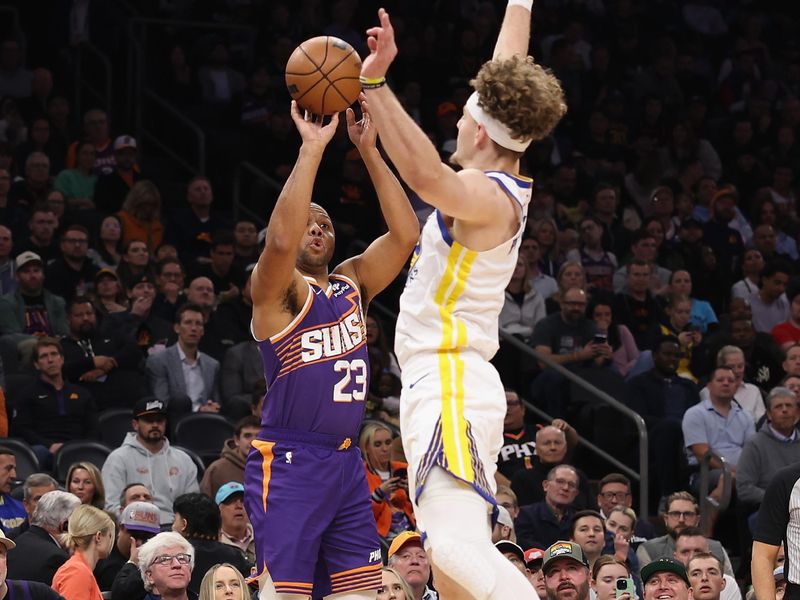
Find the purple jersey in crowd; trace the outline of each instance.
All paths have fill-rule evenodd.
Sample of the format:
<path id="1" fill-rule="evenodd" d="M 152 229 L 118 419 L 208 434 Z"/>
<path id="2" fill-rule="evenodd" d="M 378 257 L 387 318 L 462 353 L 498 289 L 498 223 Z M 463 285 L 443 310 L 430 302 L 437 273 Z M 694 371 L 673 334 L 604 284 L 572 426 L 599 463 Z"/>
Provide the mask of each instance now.
<path id="1" fill-rule="evenodd" d="M 261 426 L 348 437 L 355 441 L 362 422 L 368 389 L 369 368 L 364 321 L 358 289 L 344 276 L 330 275 L 331 284 L 326 291 L 310 281 L 311 291 L 300 313 L 284 331 L 258 343 L 261 354 L 268 391 L 264 402 Z"/>

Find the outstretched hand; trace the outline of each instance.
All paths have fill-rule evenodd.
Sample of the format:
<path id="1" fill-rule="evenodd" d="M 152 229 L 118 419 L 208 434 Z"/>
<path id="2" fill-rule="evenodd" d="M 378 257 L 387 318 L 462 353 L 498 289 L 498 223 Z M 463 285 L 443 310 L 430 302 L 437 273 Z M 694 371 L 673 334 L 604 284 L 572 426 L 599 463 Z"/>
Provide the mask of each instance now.
<path id="1" fill-rule="evenodd" d="M 370 78 L 383 78 L 398 52 L 394 37 L 394 31 L 388 13 L 385 9 L 380 8 L 378 14 L 380 25 L 367 30 L 367 44 L 371 53 L 362 63 L 361 75 Z"/>
<path id="2" fill-rule="evenodd" d="M 330 120 L 327 124 L 323 124 L 324 120 L 323 116 L 312 115 L 307 111 L 302 115 L 296 101 L 291 101 L 291 116 L 300 135 L 304 144 L 318 144 L 324 147 L 330 142 L 334 135 L 338 126 L 339 118 L 338 113 L 333 114 Z"/>
<path id="3" fill-rule="evenodd" d="M 360 151 L 376 147 L 377 130 L 375 125 L 370 116 L 369 108 L 363 91 L 359 96 L 359 103 L 361 108 L 362 118 L 358 121 L 355 120 L 355 111 L 351 108 L 346 109 L 346 115 L 347 129 L 349 137 L 352 142 Z"/>

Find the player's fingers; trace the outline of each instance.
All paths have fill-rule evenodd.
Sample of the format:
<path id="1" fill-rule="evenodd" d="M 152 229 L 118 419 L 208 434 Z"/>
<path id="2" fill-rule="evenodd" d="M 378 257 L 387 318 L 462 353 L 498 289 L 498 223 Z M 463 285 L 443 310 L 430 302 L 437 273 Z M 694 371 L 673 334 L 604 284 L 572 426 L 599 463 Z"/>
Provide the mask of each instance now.
<path id="1" fill-rule="evenodd" d="M 368 37 L 378 37 L 382 30 L 382 27 L 378 26 L 375 26 L 370 28 L 366 30 Z"/>
<path id="2" fill-rule="evenodd" d="M 367 44 L 370 51 L 373 55 L 377 50 L 377 39 L 373 36 L 371 36 L 367 38 Z"/>
<path id="3" fill-rule="evenodd" d="M 355 125 L 355 114 L 352 108 L 347 108 L 345 113 L 347 126 L 350 127 L 354 125 Z"/>

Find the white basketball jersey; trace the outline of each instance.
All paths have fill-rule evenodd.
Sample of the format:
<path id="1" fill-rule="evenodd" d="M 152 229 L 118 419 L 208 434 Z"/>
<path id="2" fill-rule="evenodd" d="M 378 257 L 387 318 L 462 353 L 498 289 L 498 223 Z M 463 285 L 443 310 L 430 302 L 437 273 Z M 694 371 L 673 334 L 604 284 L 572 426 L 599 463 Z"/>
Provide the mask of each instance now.
<path id="1" fill-rule="evenodd" d="M 479 252 L 471 250 L 453 240 L 445 225 L 442 214 L 437 210 L 430 215 L 422 230 L 421 236 L 413 256 L 405 289 L 401 297 L 395 340 L 395 351 L 401 367 L 418 353 L 467 350 L 477 351 L 486 361 L 490 359 L 498 350 L 498 318 L 504 302 L 504 291 L 516 265 L 521 236 L 524 230 L 528 204 L 532 194 L 532 180 L 498 171 L 486 171 L 486 175 L 495 181 L 521 208 L 519 225 L 515 236 L 492 249 Z"/>

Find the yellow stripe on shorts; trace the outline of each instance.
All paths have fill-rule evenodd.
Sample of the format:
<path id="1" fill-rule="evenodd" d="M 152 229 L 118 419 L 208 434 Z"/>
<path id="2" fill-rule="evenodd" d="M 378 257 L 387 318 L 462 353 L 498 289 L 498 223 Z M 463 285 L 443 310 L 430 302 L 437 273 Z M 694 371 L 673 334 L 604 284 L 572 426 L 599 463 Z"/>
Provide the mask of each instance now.
<path id="1" fill-rule="evenodd" d="M 454 242 L 448 256 L 446 269 L 434 298 L 442 320 L 442 339 L 438 353 L 439 359 L 440 378 L 442 389 L 442 433 L 445 457 L 449 469 L 455 476 L 468 482 L 473 482 L 475 477 L 469 450 L 470 446 L 467 434 L 467 424 L 463 412 L 464 389 L 463 384 L 464 364 L 458 350 L 467 344 L 467 334 L 465 325 L 454 314 L 455 305 L 465 288 L 471 267 L 478 254 Z"/>

